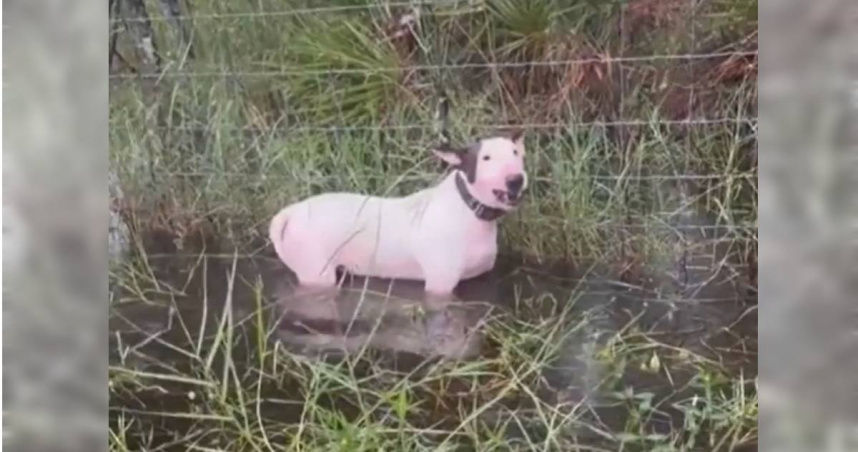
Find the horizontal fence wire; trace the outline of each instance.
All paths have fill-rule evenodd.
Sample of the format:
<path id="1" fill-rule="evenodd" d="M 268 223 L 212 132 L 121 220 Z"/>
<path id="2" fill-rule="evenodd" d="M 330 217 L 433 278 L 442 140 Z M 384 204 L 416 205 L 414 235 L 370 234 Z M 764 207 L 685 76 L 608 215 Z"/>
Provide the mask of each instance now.
<path id="1" fill-rule="evenodd" d="M 597 228 L 601 230 L 606 230 L 626 232 L 657 231 L 664 233 L 674 233 L 683 237 L 687 234 L 694 233 L 712 234 L 717 236 L 688 238 L 690 246 L 700 247 L 722 243 L 732 243 L 745 240 L 756 241 L 756 234 L 759 226 L 753 222 L 746 222 L 731 224 L 705 224 L 673 223 L 677 221 L 684 221 L 687 211 L 683 209 L 674 211 L 654 212 L 648 214 L 628 215 L 616 220 L 594 219 L 590 221 L 583 221 L 578 218 L 565 218 L 555 215 L 544 216 L 546 221 L 553 222 L 573 223 L 582 228 Z"/>
<path id="2" fill-rule="evenodd" d="M 219 13 L 207 13 L 188 15 L 173 15 L 169 17 L 159 16 L 149 18 L 143 17 L 135 17 L 109 20 L 111 24 L 126 22 L 128 23 L 177 21 L 198 20 L 236 19 L 245 18 L 254 19 L 272 17 L 286 17 L 306 15 L 318 15 L 322 14 L 355 12 L 402 7 L 408 7 L 412 8 L 446 6 L 464 6 L 477 7 L 481 5 L 472 5 L 469 1 L 451 0 L 415 1 L 395 1 L 358 5 L 341 5 L 287 9 L 287 10 L 229 12 Z M 432 14 L 432 11 L 421 11 L 420 14 Z"/>
<path id="3" fill-rule="evenodd" d="M 742 172 L 744 173 L 671 175 L 597 175 L 561 176 L 565 180 L 589 180 L 612 181 L 691 181 L 733 179 L 757 179 L 758 175 L 754 172 Z M 185 177 L 223 177 L 256 178 L 264 180 L 294 180 L 299 178 L 287 175 L 277 174 L 213 171 L 178 171 L 163 173 L 168 176 Z M 430 181 L 437 178 L 432 176 L 398 176 L 397 181 Z M 339 176 L 312 176 L 312 180 L 341 180 L 346 178 Z M 361 179 L 388 179 L 388 176 L 361 175 Z M 530 178 L 537 182 L 552 182 L 553 178 L 543 177 Z"/>
<path id="4" fill-rule="evenodd" d="M 152 73 L 122 74 L 110 74 L 110 79 L 157 79 L 168 78 L 263 77 L 270 77 L 308 75 L 331 75 L 366 74 L 407 71 L 475 69 L 519 68 L 565 66 L 591 64 L 611 64 L 664 61 L 712 59 L 716 58 L 758 56 L 758 51 L 732 51 L 726 52 L 683 54 L 673 54 L 615 57 L 597 57 L 574 59 L 514 62 L 453 63 L 449 64 L 426 64 L 391 67 L 359 68 L 336 68 L 289 70 L 247 71 L 230 70 L 218 71 L 164 71 Z"/>
<path id="5" fill-rule="evenodd" d="M 731 124 L 756 126 L 758 121 L 757 117 L 733 117 L 729 118 L 689 118 L 677 120 L 664 120 L 660 119 L 644 120 L 614 120 L 602 121 L 598 120 L 580 122 L 568 121 L 533 123 L 457 123 L 458 128 L 491 129 L 502 129 L 512 127 L 527 129 L 557 129 L 610 127 L 677 126 L 698 126 Z M 290 132 L 324 132 L 329 133 L 367 131 L 391 131 L 432 130 L 437 126 L 430 124 L 402 124 L 371 126 L 302 126 L 276 125 L 269 127 L 226 127 L 216 124 L 205 126 L 161 126 L 147 127 L 156 129 L 182 131 L 201 132 L 221 131 L 242 132 L 273 132 L 277 130 L 282 130 Z M 281 121 L 274 120 L 275 124 Z"/>
<path id="6" fill-rule="evenodd" d="M 266 245 L 260 247 L 255 251 L 239 253 L 235 252 L 205 252 L 151 253 L 146 256 L 149 259 L 192 259 L 196 260 L 202 258 L 219 260 L 222 259 L 230 260 L 235 259 L 254 259 L 269 260 L 275 262 L 280 262 L 279 258 L 273 253 L 266 249 L 271 240 L 265 240 Z M 737 269 L 746 268 L 749 264 L 740 262 L 723 261 L 719 266 L 725 268 L 733 268 Z M 657 294 L 657 291 L 638 286 L 631 286 L 625 283 L 620 283 L 620 285 L 627 288 L 632 291 Z M 699 270 L 711 269 L 711 267 L 689 264 L 687 269 L 701 269 Z M 586 280 L 576 278 L 569 278 L 561 276 L 553 279 L 560 280 L 573 280 L 583 282 Z M 528 272 L 528 267 L 526 264 L 520 271 Z M 695 255 L 695 257 L 708 257 L 703 255 Z M 663 295 L 662 299 L 671 297 Z M 511 273 L 518 273 L 517 270 Z"/>

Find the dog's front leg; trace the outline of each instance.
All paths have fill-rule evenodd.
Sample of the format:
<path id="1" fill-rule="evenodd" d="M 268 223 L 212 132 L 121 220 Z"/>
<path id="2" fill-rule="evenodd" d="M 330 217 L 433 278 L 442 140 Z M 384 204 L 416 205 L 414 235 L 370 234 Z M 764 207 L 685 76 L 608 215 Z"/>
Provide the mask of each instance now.
<path id="1" fill-rule="evenodd" d="M 458 273 L 448 272 L 450 273 L 438 274 L 428 274 L 425 283 L 425 291 L 429 294 L 441 297 L 451 296 L 455 288 L 459 281 L 460 276 Z"/>
<path id="2" fill-rule="evenodd" d="M 458 299 L 453 292 L 443 294 L 426 291 L 423 298 L 424 304 L 427 309 L 431 311 L 435 311 L 447 309 L 451 305 L 456 303 Z"/>
<path id="3" fill-rule="evenodd" d="M 463 261 L 457 256 L 443 255 L 443 253 L 430 253 L 421 259 L 425 281 L 425 286 L 426 300 L 430 305 L 441 306 L 445 305 L 454 299 L 453 291 L 461 279 L 462 273 Z"/>

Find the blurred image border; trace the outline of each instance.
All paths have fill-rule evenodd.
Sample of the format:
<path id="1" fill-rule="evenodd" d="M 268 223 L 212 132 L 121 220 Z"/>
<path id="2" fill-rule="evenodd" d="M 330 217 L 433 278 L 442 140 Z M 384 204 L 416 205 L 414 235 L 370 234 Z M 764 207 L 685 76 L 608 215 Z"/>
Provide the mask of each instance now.
<path id="1" fill-rule="evenodd" d="M 759 341 L 760 445 L 762 450 L 858 450 L 858 327 L 855 297 L 858 280 L 858 211 L 854 193 L 858 192 L 856 132 L 858 121 L 858 33 L 855 26 L 858 15 L 858 5 L 847 0 L 826 0 L 811 2 L 796 0 L 762 0 L 760 4 L 759 169 Z"/>
<path id="2" fill-rule="evenodd" d="M 98 450 L 107 446 L 107 286 L 108 268 L 107 251 L 108 19 L 108 3 L 102 0 L 7 0 L 3 5 L 3 318 L 3 445 L 10 450 Z M 759 262 L 761 450 L 858 450 L 858 303 L 858 200 L 858 128 L 858 8 L 853 0 L 762 0 L 760 4 L 759 155 L 760 167 Z"/>
<path id="3" fill-rule="evenodd" d="M 3 2 L 3 182 L 3 446 L 8 450 L 101 450 L 107 447 L 107 260 L 106 245 L 108 89 L 107 57 L 107 1 L 12 0 Z"/>

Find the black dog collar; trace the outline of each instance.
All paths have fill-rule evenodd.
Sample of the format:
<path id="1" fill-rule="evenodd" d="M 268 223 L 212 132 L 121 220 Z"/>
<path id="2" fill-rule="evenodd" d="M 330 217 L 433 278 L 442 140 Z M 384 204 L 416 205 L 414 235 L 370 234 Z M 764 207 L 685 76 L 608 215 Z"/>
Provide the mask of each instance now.
<path id="1" fill-rule="evenodd" d="M 463 200 L 470 210 L 472 210 L 478 219 L 485 221 L 495 221 L 506 213 L 505 210 L 488 206 L 482 203 L 472 196 L 468 190 L 466 182 L 463 179 L 461 172 L 457 172 L 455 179 L 458 192 Z"/>

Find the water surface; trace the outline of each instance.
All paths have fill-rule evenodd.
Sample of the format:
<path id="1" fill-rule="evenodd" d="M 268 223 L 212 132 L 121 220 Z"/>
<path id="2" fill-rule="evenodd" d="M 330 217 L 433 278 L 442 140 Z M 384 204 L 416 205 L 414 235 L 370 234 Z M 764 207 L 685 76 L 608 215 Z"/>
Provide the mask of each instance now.
<path id="1" fill-rule="evenodd" d="M 586 401 L 593 406 L 593 422 L 607 430 L 622 430 L 628 422 L 628 406 L 617 401 L 623 391 L 662 400 L 664 408 L 647 418 L 648 430 L 667 433 L 682 426 L 682 416 L 668 401 L 681 400 L 704 364 L 729 377 L 753 378 L 756 373 L 756 297 L 749 283 L 749 272 L 730 255 L 731 248 L 718 241 L 699 240 L 698 244 L 648 264 L 634 281 L 618 276 L 615 267 L 556 265 L 526 265 L 513 256 L 502 259 L 491 273 L 459 284 L 454 300 L 425 302 L 420 282 L 376 280 L 342 275 L 342 287 L 334 290 L 310 290 L 298 287 L 287 268 L 266 251 L 249 256 L 232 253 L 166 253 L 148 255 L 146 262 L 116 278 L 110 319 L 111 361 L 114 369 L 132 369 L 136 372 L 198 375 L 187 357 L 189 349 L 206 353 L 224 321 L 236 326 L 230 359 L 242 363 L 243 372 L 252 373 L 254 357 L 263 343 L 309 359 L 329 362 L 356 357 L 371 357 L 374 366 L 364 371 L 418 372 L 429 363 L 498 359 L 507 337 L 515 337 L 517 325 L 539 332 L 539 326 L 560 315 L 572 333 L 563 336 L 549 364 L 541 369 L 536 388 L 539 398 L 557 406 Z M 113 423 L 119 413 L 159 412 L 195 412 L 186 385 L 164 380 L 157 385 L 131 393 L 111 394 Z M 303 395 L 297 386 L 267 387 L 260 410 L 284 423 L 300 421 Z M 164 417 L 156 424 L 166 443 L 172 432 L 189 432 L 195 424 L 187 419 Z M 529 409 L 525 399 L 481 414 L 486 422 L 502 422 L 511 410 Z M 441 411 L 432 422 L 436 426 L 458 415 Z M 343 405 L 339 409 L 356 416 L 354 407 Z M 214 369 L 223 357 L 216 355 Z"/>

